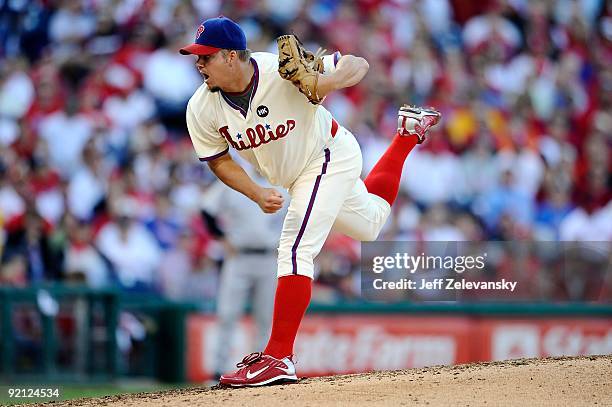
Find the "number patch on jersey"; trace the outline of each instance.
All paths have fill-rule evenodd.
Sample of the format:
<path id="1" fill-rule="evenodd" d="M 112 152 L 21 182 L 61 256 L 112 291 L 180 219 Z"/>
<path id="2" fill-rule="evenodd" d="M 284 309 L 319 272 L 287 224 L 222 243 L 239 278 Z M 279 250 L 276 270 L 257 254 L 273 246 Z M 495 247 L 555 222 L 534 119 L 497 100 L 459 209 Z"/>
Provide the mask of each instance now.
<path id="1" fill-rule="evenodd" d="M 257 107 L 256 111 L 258 116 L 264 118 L 262 117 L 266 117 L 269 113 L 269 110 L 267 106 L 263 105 L 261 105 Z"/>

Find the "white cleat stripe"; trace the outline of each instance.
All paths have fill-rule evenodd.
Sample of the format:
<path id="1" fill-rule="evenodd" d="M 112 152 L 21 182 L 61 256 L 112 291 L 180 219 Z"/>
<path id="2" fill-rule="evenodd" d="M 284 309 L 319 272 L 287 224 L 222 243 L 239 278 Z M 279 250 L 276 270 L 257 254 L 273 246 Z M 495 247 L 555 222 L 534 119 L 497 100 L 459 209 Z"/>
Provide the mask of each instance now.
<path id="1" fill-rule="evenodd" d="M 263 368 L 257 371 L 253 372 L 247 371 L 246 376 L 249 380 L 257 376 L 264 371 L 270 367 L 271 366 L 264 366 Z"/>

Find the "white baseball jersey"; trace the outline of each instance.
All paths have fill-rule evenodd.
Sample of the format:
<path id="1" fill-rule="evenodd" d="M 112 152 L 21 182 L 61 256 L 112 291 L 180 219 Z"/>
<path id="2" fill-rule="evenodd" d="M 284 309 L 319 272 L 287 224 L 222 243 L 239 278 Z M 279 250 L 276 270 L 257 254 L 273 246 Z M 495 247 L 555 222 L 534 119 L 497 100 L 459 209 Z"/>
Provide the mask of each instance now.
<path id="1" fill-rule="evenodd" d="M 188 103 L 186 118 L 189 132 L 195 149 L 201 161 L 207 161 L 218 157 L 226 153 L 230 147 L 234 149 L 273 185 L 280 185 L 287 188 L 291 185 L 313 157 L 324 149 L 331 137 L 332 116 L 323 106 L 311 104 L 290 81 L 284 80 L 278 73 L 278 56 L 270 53 L 259 52 L 251 54 L 254 68 L 254 86 L 250 102 L 250 109 L 246 112 L 232 102 L 221 92 L 211 92 L 205 83 L 197 90 Z"/>

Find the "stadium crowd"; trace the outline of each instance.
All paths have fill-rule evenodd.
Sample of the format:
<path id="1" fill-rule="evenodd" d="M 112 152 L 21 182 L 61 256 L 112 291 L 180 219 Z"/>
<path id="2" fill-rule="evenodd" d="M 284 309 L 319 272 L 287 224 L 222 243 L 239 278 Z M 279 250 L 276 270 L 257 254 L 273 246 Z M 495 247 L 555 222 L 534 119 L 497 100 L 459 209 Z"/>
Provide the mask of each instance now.
<path id="1" fill-rule="evenodd" d="M 415 150 L 407 160 L 400 195 L 380 240 L 453 241 L 612 241 L 611 167 L 612 101 L 612 1 L 600 0 L 364 0 L 352 1 L 330 0 L 165 0 L 36 0 L 0 3 L 0 284 L 22 285 L 45 280 L 83 281 L 93 288 L 117 284 L 127 290 L 154 291 L 171 298 L 194 299 L 215 298 L 224 245 L 213 237 L 202 213 L 202 195 L 216 177 L 196 158 L 185 125 L 185 103 L 202 81 L 191 58 L 178 55 L 178 48 L 193 41 L 194 29 L 203 19 L 223 14 L 239 22 L 247 34 L 250 49 L 275 52 L 277 35 L 294 31 L 312 51 L 319 46 L 366 57 L 371 69 L 361 84 L 329 96 L 324 104 L 338 120 L 355 134 L 363 150 L 365 175 L 395 134 L 397 107 L 404 103 L 433 106 L 443 113 L 443 124 L 433 131 L 428 143 Z M 339 235 L 331 235 L 319 259 L 315 300 L 353 298 L 359 294 L 359 243 Z M 528 295 L 580 299 L 585 290 L 539 290 Z"/>

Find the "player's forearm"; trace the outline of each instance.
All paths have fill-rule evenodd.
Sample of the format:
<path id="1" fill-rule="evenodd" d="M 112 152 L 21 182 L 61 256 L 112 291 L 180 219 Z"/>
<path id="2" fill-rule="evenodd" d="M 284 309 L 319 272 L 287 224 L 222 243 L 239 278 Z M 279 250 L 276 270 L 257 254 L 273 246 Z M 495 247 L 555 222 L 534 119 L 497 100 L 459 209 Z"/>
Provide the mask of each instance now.
<path id="1" fill-rule="evenodd" d="M 262 187 L 255 183 L 241 167 L 227 154 L 209 162 L 209 166 L 212 171 L 220 180 L 231 188 L 243 194 L 255 202 Z"/>
<path id="2" fill-rule="evenodd" d="M 255 183 L 242 168 L 232 160 L 231 156 L 226 154 L 208 163 L 214 174 L 224 183 L 233 189 L 243 194 L 259 205 L 263 212 L 269 214 L 277 212 L 283 207 L 284 201 L 282 194 L 272 188 L 265 188 Z"/>
<path id="3" fill-rule="evenodd" d="M 317 88 L 317 92 L 321 98 L 333 91 L 353 86 L 361 81 L 366 74 L 369 68 L 369 64 L 364 58 L 351 55 L 344 55 L 339 60 L 335 70 L 333 73 L 319 76 Z"/>

